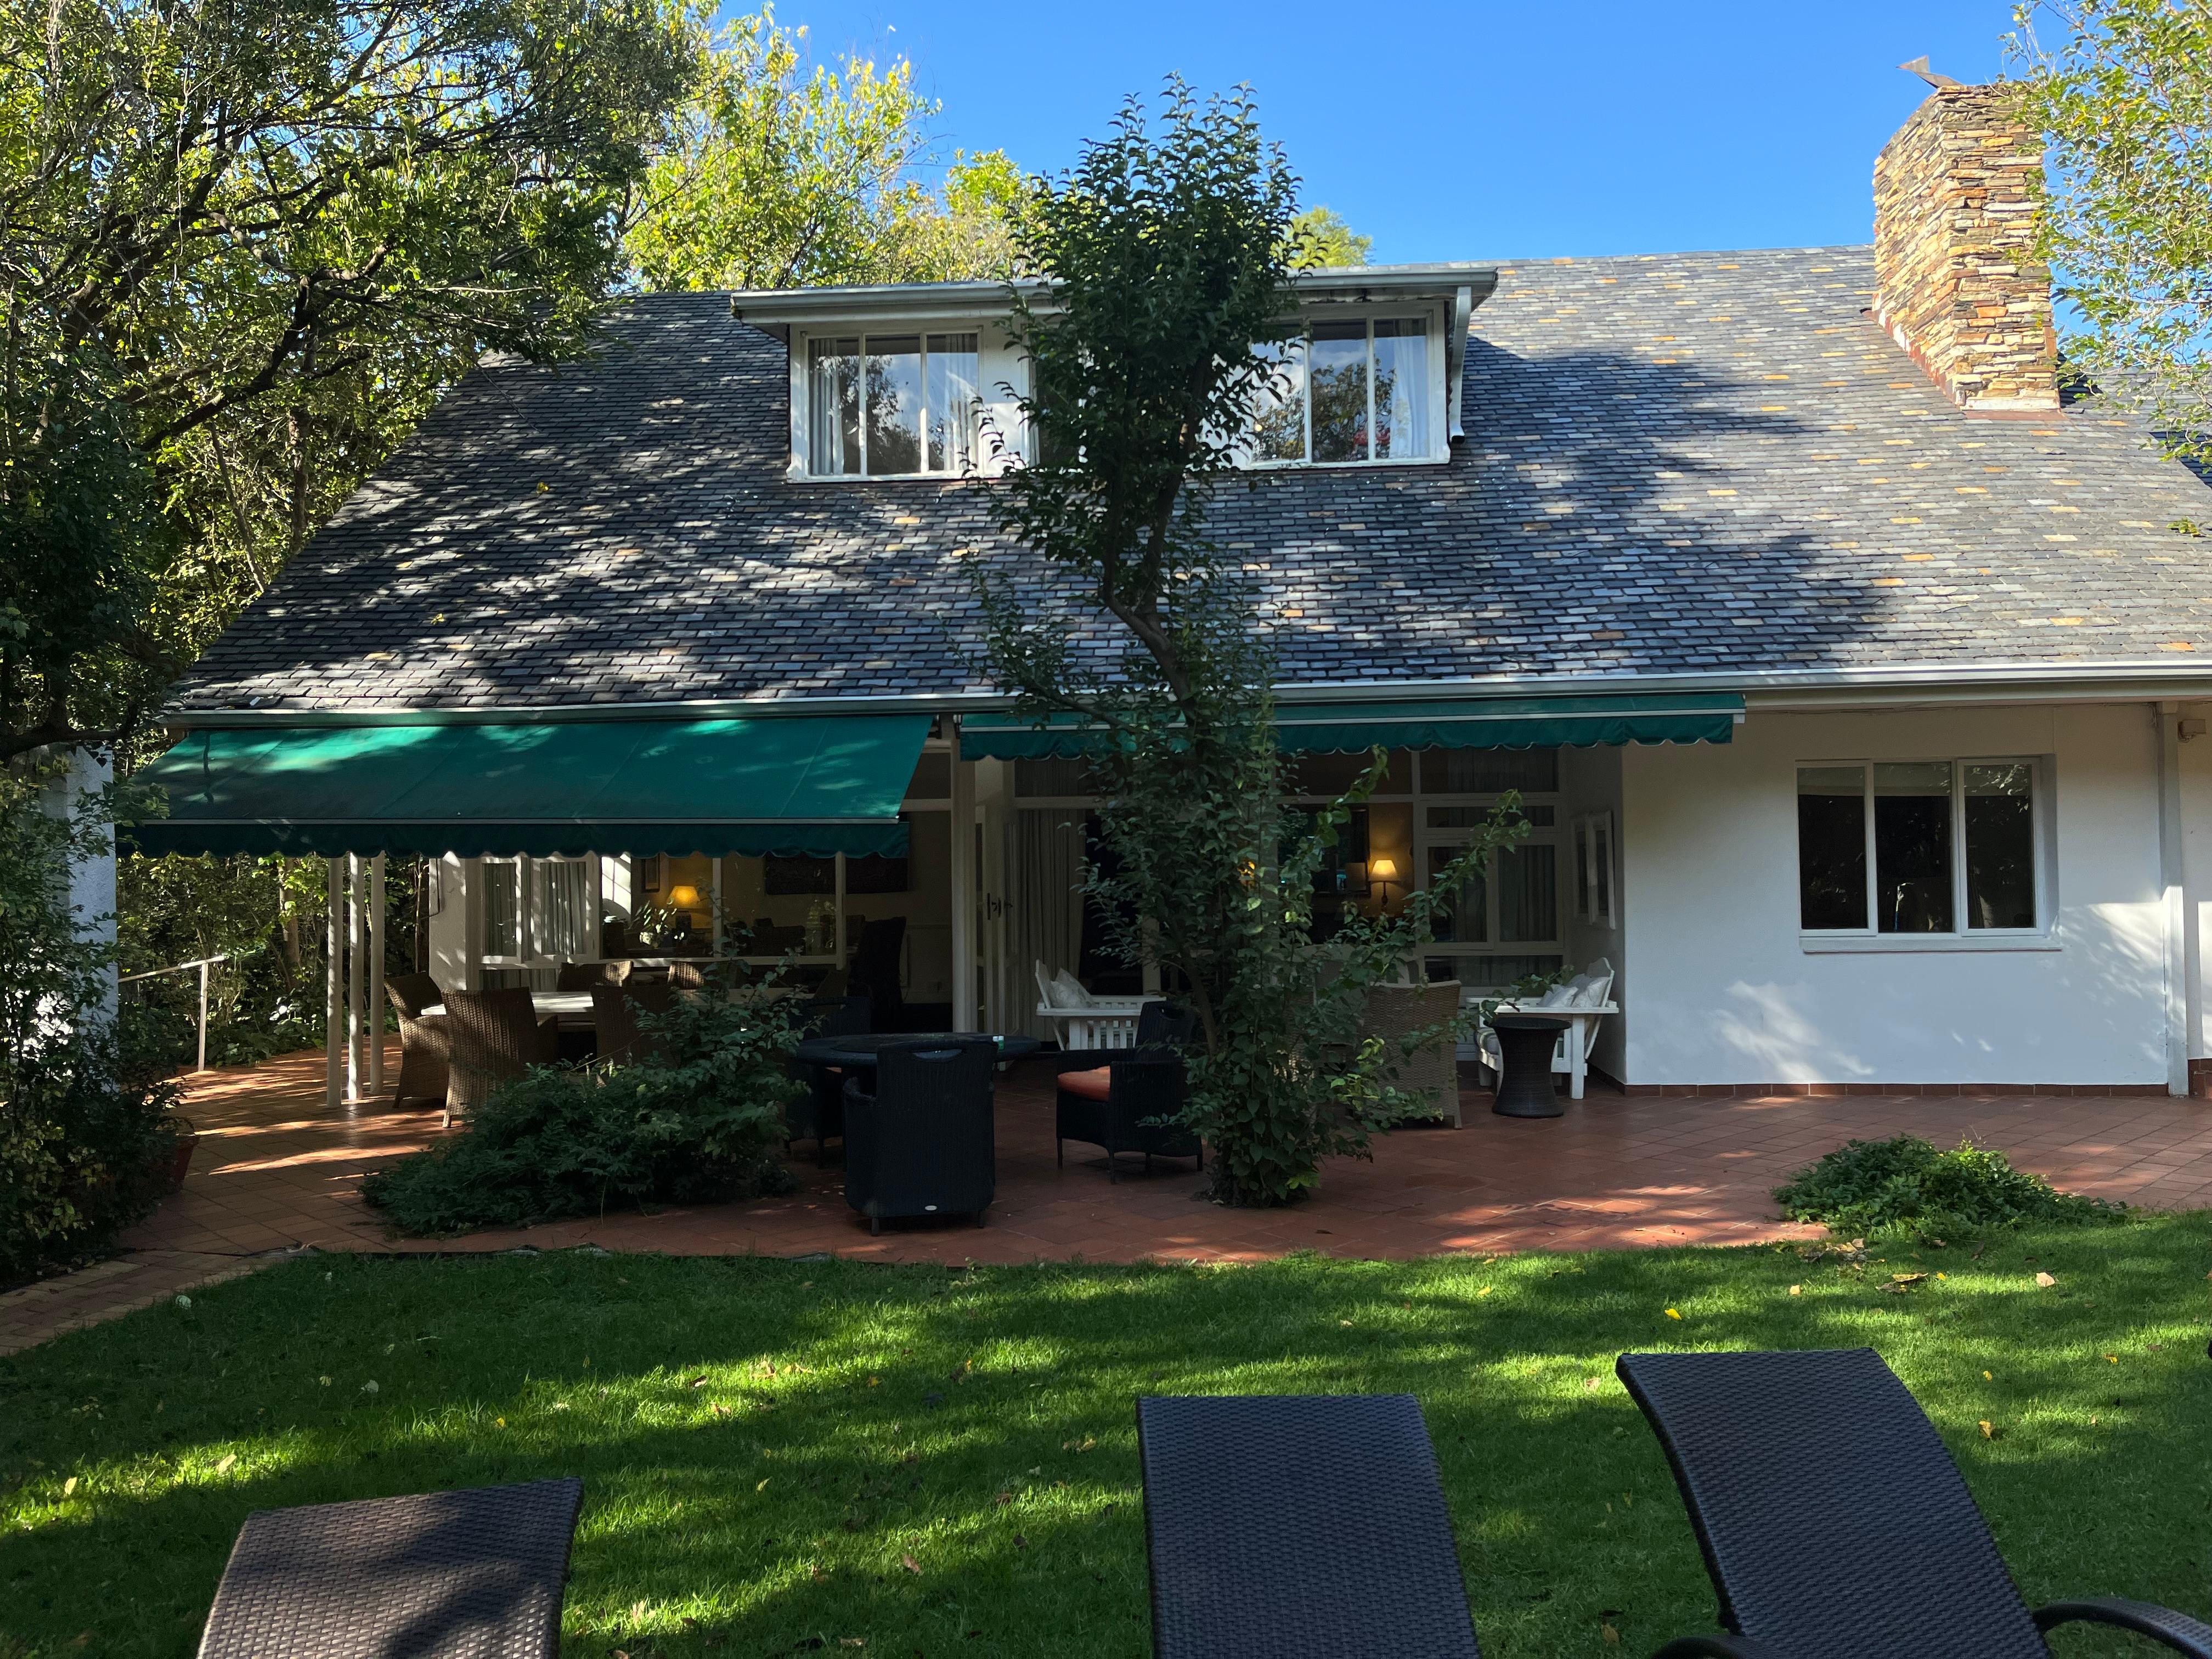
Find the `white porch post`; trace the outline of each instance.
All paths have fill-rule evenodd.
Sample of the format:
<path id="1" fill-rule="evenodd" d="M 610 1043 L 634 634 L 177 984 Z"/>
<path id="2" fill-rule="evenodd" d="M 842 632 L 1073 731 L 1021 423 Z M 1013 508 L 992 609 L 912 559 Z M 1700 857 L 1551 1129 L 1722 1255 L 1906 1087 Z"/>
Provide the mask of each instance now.
<path id="1" fill-rule="evenodd" d="M 956 725 L 951 782 L 949 896 L 952 987 L 952 1028 L 963 1032 L 977 1029 L 976 903 L 975 880 L 976 763 L 959 759 Z"/>
<path id="2" fill-rule="evenodd" d="M 343 1099 L 343 1000 L 342 976 L 344 971 L 344 935 L 342 913 L 343 878 L 340 859 L 327 859 L 326 944 L 326 1105 L 336 1109 Z"/>
<path id="3" fill-rule="evenodd" d="M 2188 957 L 2185 933 L 2188 915 L 2185 901 L 2184 847 L 2179 741 L 2179 704 L 2161 702 L 2152 706 L 2157 757 L 2159 850 L 2165 943 L 2165 982 L 2169 1094 L 2185 1097 L 2189 1093 Z"/>
<path id="4" fill-rule="evenodd" d="M 368 898 L 368 994 L 369 1024 L 368 1087 L 372 1093 L 380 1092 L 385 1084 L 385 1027 L 386 1024 L 385 959 L 386 854 L 380 852 L 374 855 L 370 867 Z"/>
<path id="5" fill-rule="evenodd" d="M 362 1098 L 365 1072 L 363 1049 L 363 985 L 365 914 L 362 862 L 358 854 L 346 855 L 347 901 L 345 1025 L 346 1030 L 346 1097 L 349 1103 Z"/>

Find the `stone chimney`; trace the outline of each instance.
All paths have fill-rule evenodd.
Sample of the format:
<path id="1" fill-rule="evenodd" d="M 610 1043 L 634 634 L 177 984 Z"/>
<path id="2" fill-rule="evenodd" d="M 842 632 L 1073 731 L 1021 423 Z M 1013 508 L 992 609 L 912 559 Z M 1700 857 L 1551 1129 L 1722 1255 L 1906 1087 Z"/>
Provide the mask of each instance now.
<path id="1" fill-rule="evenodd" d="M 2049 270 L 2033 258 L 2035 193 L 2043 166 L 2043 144 L 2009 107 L 2006 88 L 1940 84 L 1885 146 L 1875 165 L 1876 319 L 1961 408 L 1972 412 L 2020 413 L 2057 409 L 2057 356 Z"/>

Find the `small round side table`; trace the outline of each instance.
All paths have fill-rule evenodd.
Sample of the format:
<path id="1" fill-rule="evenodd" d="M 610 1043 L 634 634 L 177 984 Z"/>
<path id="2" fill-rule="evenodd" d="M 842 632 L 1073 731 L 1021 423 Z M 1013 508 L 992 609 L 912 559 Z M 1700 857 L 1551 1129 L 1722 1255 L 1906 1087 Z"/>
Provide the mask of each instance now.
<path id="1" fill-rule="evenodd" d="M 1492 1109 L 1498 1115 L 1531 1119 L 1562 1116 L 1566 1109 L 1557 1096 L 1552 1082 L 1552 1060 L 1559 1036 L 1568 1029 L 1567 1020 L 1538 1015 L 1499 1013 L 1489 1021 L 1500 1048 L 1500 1073 Z"/>

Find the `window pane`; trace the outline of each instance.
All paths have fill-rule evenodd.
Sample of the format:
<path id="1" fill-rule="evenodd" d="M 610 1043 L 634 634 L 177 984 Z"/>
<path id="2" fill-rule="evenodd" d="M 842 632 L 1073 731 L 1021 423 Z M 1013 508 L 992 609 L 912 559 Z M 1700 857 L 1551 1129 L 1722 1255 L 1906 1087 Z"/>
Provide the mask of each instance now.
<path id="1" fill-rule="evenodd" d="M 922 471 L 922 377 L 919 337 L 870 337 L 866 342 L 866 372 L 867 471 L 874 476 Z"/>
<path id="2" fill-rule="evenodd" d="M 1378 456 L 1401 459 L 1431 454 L 1431 406 L 1428 349 L 1425 319 L 1379 319 L 1374 324 L 1376 451 Z"/>
<path id="3" fill-rule="evenodd" d="M 2026 762 L 1966 765 L 1962 775 L 1968 928 L 2030 928 L 2036 926 L 2032 769 Z"/>
<path id="4" fill-rule="evenodd" d="M 1864 929 L 1868 924 L 1865 858 L 1864 771 L 1863 767 L 1801 767 L 1798 771 L 1798 848 L 1802 927 L 1806 929 Z"/>
<path id="5" fill-rule="evenodd" d="M 926 362 L 929 471 L 962 472 L 973 465 L 975 452 L 978 389 L 978 337 L 972 333 L 928 336 Z"/>
<path id="6" fill-rule="evenodd" d="M 859 473 L 860 467 L 859 374 L 859 339 L 810 340 L 808 347 L 809 471 L 820 477 Z"/>
<path id="7" fill-rule="evenodd" d="M 1434 938 L 1443 942 L 1487 940 L 1486 881 L 1479 871 L 1462 882 L 1457 892 L 1439 908 L 1435 918 Z M 1427 854 L 1427 884 L 1433 887 L 1438 872 L 1449 864 L 1462 848 L 1431 847 Z"/>
<path id="8" fill-rule="evenodd" d="M 1951 765 L 1948 762 L 1876 763 L 1874 773 L 1877 930 L 1885 933 L 1949 933 L 1954 929 L 1951 848 Z"/>
<path id="9" fill-rule="evenodd" d="M 1559 937 L 1556 915 L 1556 848 L 1547 842 L 1502 849 L 1498 856 L 1498 937 L 1501 942 L 1549 941 Z"/>
<path id="10" fill-rule="evenodd" d="M 1305 459 L 1305 404 L 1306 347 L 1303 338 L 1265 343 L 1255 349 L 1259 356 L 1276 366 L 1272 383 L 1264 386 L 1254 399 L 1254 453 L 1257 459 L 1270 461 L 1295 461 Z"/>
<path id="11" fill-rule="evenodd" d="M 483 953 L 488 956 L 514 957 L 521 954 L 517 865 L 512 860 L 484 860 L 482 867 L 485 881 Z"/>
<path id="12" fill-rule="evenodd" d="M 1317 322 L 1311 330 L 1310 357 L 1312 459 L 1319 463 L 1368 459 L 1367 402 L 1367 325 L 1364 322 Z"/>
<path id="13" fill-rule="evenodd" d="M 1559 789 L 1557 750 L 1546 748 L 1524 750 L 1433 749 L 1421 752 L 1421 787 L 1426 793 L 1492 794 L 1512 789 L 1537 793 L 1554 793 Z"/>

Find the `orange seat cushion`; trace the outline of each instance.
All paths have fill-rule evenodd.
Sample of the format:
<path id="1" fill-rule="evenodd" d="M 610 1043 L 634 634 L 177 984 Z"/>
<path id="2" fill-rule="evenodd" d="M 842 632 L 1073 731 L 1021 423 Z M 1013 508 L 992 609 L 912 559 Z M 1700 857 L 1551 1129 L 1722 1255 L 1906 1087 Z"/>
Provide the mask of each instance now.
<path id="1" fill-rule="evenodd" d="M 1077 1096 L 1099 1101 L 1106 1101 L 1111 1097 L 1111 1066 L 1100 1066 L 1094 1069 L 1060 1073 L 1057 1085 L 1060 1090 Z"/>

